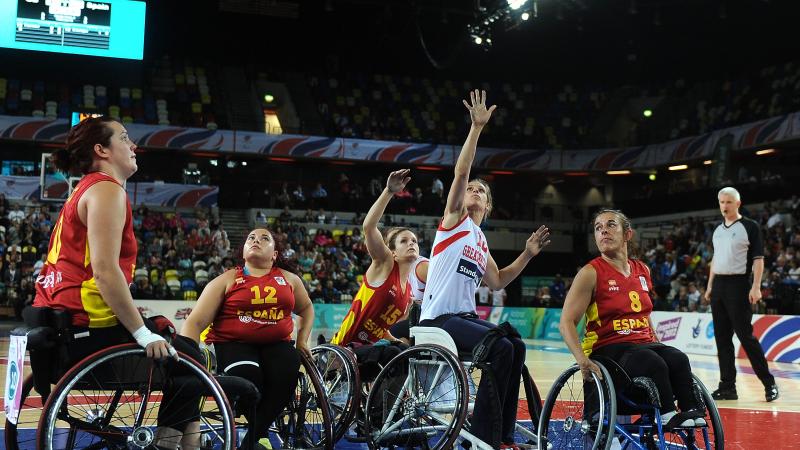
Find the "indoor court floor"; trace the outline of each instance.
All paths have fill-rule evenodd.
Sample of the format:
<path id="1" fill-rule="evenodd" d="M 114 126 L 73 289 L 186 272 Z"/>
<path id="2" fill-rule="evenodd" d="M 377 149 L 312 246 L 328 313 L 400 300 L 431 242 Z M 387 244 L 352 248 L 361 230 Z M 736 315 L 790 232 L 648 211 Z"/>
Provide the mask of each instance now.
<path id="1" fill-rule="evenodd" d="M 717 402 L 723 419 L 726 450 L 800 449 L 800 364 L 769 363 L 770 369 L 776 378 L 781 394 L 780 398 L 772 403 L 765 402 L 763 386 L 753 373 L 747 359 L 737 359 L 738 377 L 737 384 L 739 400 Z M 552 383 L 574 360 L 562 342 L 527 340 L 527 364 L 543 398 L 547 395 Z M 689 355 L 693 370 L 710 390 L 716 389 L 719 373 L 716 357 Z M 0 383 L 0 389 L 4 389 L 8 349 L 8 338 L 0 338 L 3 383 Z M 366 449 L 366 445 L 349 443 L 342 440 L 337 444 L 336 449 Z M 5 419 L 1 410 L 0 418 Z M 0 437 L 0 447 L 3 441 Z"/>

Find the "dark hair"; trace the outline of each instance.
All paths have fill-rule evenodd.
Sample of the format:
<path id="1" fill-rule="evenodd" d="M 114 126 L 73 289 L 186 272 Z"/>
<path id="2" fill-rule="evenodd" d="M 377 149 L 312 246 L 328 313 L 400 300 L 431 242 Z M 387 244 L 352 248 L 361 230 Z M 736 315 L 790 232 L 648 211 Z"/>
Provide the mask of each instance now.
<path id="1" fill-rule="evenodd" d="M 414 232 L 408 228 L 404 227 L 395 227 L 389 229 L 386 233 L 384 240 L 387 246 L 391 250 L 395 250 L 395 242 L 397 237 L 400 233 L 404 231 L 408 231 L 414 234 Z"/>
<path id="2" fill-rule="evenodd" d="M 99 144 L 105 147 L 109 147 L 114 131 L 108 124 L 117 120 L 107 116 L 89 118 L 72 127 L 68 135 L 65 147 L 57 149 L 51 156 L 51 160 L 57 169 L 67 174 L 72 175 L 86 174 L 91 168 L 94 161 L 94 145 Z"/>
<path id="3" fill-rule="evenodd" d="M 603 208 L 593 215 L 590 225 L 594 231 L 594 224 L 600 214 L 609 213 L 616 215 L 622 223 L 623 231 L 632 230 L 631 221 L 622 211 L 609 208 Z M 639 259 L 639 248 L 637 243 L 633 240 L 626 241 L 628 257 L 634 259 Z"/>
<path id="4" fill-rule="evenodd" d="M 281 239 L 276 239 L 275 236 L 269 228 L 263 227 L 259 227 L 255 229 L 263 229 L 267 230 L 274 242 L 274 251 L 276 254 L 276 258 L 272 266 L 283 269 L 296 274 L 298 273 L 298 264 L 296 259 L 286 259 L 283 254 L 286 243 Z M 248 232 L 245 236 L 244 240 L 240 249 L 239 254 L 242 259 L 242 267 L 244 264 L 244 246 L 247 240 Z"/>

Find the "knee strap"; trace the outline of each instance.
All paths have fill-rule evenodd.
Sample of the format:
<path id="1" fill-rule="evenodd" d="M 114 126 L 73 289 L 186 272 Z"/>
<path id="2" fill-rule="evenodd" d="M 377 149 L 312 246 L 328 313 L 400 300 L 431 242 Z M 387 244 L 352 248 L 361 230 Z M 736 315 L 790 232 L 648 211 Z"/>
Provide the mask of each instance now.
<path id="1" fill-rule="evenodd" d="M 507 337 L 517 338 L 521 337 L 519 333 L 507 320 L 495 328 L 490 329 L 484 336 L 475 346 L 472 353 L 472 361 L 476 364 L 482 364 L 487 361 L 492 348 L 497 340 Z"/>

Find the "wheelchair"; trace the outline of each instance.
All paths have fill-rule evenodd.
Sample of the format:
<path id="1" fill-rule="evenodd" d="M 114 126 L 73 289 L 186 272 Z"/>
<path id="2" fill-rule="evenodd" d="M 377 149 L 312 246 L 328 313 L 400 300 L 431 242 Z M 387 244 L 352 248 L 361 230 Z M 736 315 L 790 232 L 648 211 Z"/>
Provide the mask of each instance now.
<path id="1" fill-rule="evenodd" d="M 103 349 L 69 367 L 66 348 L 71 320 L 67 312 L 43 308 L 30 308 L 23 313 L 29 326 L 12 330 L 12 335 L 25 335 L 28 339 L 27 348 L 30 352 L 31 370 L 24 379 L 20 395 L 20 412 L 17 418 L 5 418 L 5 449 L 119 448 L 136 449 L 154 448 L 159 428 L 182 426 L 170 420 L 169 411 L 182 408 L 188 398 L 203 398 L 202 406 L 190 408 L 195 412 L 188 416 L 196 426 L 187 429 L 183 436 L 199 448 L 234 449 L 236 440 L 232 411 L 222 387 L 201 365 L 183 353 L 179 353 L 179 361 L 159 362 L 146 357 L 144 349 L 133 343 L 117 345 Z M 164 390 L 170 390 L 175 394 L 166 399 Z"/>
<path id="2" fill-rule="evenodd" d="M 356 436 L 346 436 L 348 440 L 367 443 L 370 448 L 404 448 L 449 449 L 458 444 L 465 448 L 487 449 L 494 448 L 488 443 L 482 442 L 469 432 L 470 415 L 481 377 L 492 376 L 479 365 L 471 362 L 471 354 L 459 353 L 451 337 L 443 329 L 428 327 L 411 327 L 411 335 L 415 343 L 384 366 L 369 386 L 361 382 L 353 353 L 344 348 L 326 344 L 316 347 L 312 351 L 330 399 L 332 413 L 338 420 L 333 434 L 338 440 L 352 426 L 355 416 Z M 536 428 L 541 407 L 539 392 L 525 367 L 522 374 L 522 387 L 517 416 L 516 441 L 536 445 Z M 499 417 L 500 402 L 497 398 L 492 416 Z M 498 423 L 495 439 L 500 440 Z M 490 378 L 486 385 L 493 390 Z"/>
<path id="3" fill-rule="evenodd" d="M 615 448 L 647 450 L 688 449 L 701 450 L 724 449 L 724 435 L 720 415 L 713 398 L 701 381 L 693 375 L 694 392 L 699 404 L 705 409 L 704 426 L 666 428 L 661 418 L 659 393 L 652 379 L 645 377 L 630 378 L 616 362 L 607 358 L 599 357 L 592 360 L 600 367 L 602 379 L 593 373 L 585 379 L 577 365 L 571 366 L 556 379 L 545 401 L 538 426 L 539 448 L 605 450 Z"/>
<path id="4" fill-rule="evenodd" d="M 273 448 L 288 449 L 306 449 L 333 450 L 335 443 L 333 436 L 333 419 L 325 390 L 314 362 L 304 354 L 300 353 L 301 364 L 294 394 L 289 403 L 269 427 L 269 439 Z M 211 362 L 208 367 L 218 380 L 231 379 L 238 379 L 238 384 L 247 386 L 245 390 L 239 389 L 240 395 L 230 399 L 233 411 L 235 432 L 243 445 L 253 445 L 253 442 L 242 442 L 249 429 L 248 417 L 254 417 L 256 408 L 261 395 L 257 387 L 251 382 L 242 378 L 226 375 L 216 370 L 216 357 L 209 347 L 205 347 L 206 359 Z M 228 393 L 227 386 L 222 384 Z"/>

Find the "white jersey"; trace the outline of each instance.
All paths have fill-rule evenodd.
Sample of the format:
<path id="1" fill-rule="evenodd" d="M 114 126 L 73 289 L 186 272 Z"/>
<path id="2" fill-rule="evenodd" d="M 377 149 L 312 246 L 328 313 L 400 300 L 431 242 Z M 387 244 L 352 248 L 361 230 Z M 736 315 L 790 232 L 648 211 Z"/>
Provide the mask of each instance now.
<path id="1" fill-rule="evenodd" d="M 487 243 L 483 231 L 466 215 L 453 228 L 445 229 L 440 224 L 435 237 L 429 265 L 427 284 L 421 312 L 420 320 L 429 320 L 444 314 L 452 314 L 464 312 L 476 312 L 475 293 L 485 272 L 489 254 Z"/>
<path id="2" fill-rule="evenodd" d="M 428 262 L 430 260 L 427 258 L 419 255 L 413 264 L 408 276 L 408 280 L 412 288 L 411 299 L 416 300 L 422 301 L 424 297 L 424 294 L 426 286 L 426 282 L 421 280 L 417 275 L 416 272 L 418 265 L 424 262 Z"/>

